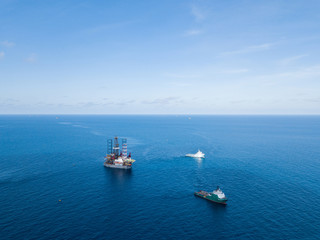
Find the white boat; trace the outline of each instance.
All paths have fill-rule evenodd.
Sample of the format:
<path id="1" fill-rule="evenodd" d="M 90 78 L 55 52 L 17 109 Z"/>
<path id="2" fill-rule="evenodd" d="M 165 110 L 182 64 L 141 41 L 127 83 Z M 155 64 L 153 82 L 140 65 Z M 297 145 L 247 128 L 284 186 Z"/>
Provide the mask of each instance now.
<path id="1" fill-rule="evenodd" d="M 199 150 L 198 151 L 198 152 L 194 154 L 186 154 L 186 157 L 203 158 L 205 158 L 205 154 L 203 153 Z"/>

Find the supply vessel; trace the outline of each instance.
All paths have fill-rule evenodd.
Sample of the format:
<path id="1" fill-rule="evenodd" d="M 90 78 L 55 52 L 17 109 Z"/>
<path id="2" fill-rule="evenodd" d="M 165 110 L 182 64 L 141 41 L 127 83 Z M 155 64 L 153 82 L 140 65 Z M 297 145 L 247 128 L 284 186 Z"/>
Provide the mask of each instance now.
<path id="1" fill-rule="evenodd" d="M 131 154 L 130 152 L 128 156 L 127 153 L 127 139 L 125 138 L 122 139 L 122 144 L 121 149 L 118 139 L 118 137 L 115 137 L 114 140 L 110 139 L 108 139 L 107 148 L 107 154 L 105 157 L 104 167 L 126 169 L 131 169 L 132 167 L 132 163 L 136 161 L 131 158 Z"/>
<path id="2" fill-rule="evenodd" d="M 227 200 L 228 200 L 224 193 L 222 191 L 218 185 L 217 188 L 217 189 L 212 192 L 208 192 L 201 190 L 197 192 L 194 193 L 194 195 L 205 199 L 209 201 L 211 201 L 217 203 L 226 205 Z"/>
<path id="3" fill-rule="evenodd" d="M 205 154 L 199 150 L 198 151 L 198 152 L 194 154 L 186 154 L 186 157 L 201 158 L 205 158 Z"/>

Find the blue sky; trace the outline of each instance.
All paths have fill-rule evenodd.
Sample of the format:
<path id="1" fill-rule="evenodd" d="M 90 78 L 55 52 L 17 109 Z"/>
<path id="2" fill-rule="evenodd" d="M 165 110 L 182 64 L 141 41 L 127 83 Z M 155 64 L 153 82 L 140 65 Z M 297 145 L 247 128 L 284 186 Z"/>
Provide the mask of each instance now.
<path id="1" fill-rule="evenodd" d="M 144 1 L 42 0 L 19 1 L 15 0 L 0 0 L 0 114 L 320 114 L 320 1 L 316 0 L 269 1 L 241 0 L 216 1 L 148 0 Z"/>

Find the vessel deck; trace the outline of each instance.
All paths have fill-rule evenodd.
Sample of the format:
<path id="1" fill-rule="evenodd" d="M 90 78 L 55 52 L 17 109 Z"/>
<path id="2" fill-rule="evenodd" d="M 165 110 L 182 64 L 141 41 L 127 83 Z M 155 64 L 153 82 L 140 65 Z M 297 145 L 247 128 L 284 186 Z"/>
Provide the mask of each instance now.
<path id="1" fill-rule="evenodd" d="M 227 204 L 226 202 L 221 202 L 215 201 L 204 196 L 205 195 L 200 194 L 197 192 L 195 192 L 194 195 L 202 198 L 212 202 L 224 205 L 228 205 Z"/>

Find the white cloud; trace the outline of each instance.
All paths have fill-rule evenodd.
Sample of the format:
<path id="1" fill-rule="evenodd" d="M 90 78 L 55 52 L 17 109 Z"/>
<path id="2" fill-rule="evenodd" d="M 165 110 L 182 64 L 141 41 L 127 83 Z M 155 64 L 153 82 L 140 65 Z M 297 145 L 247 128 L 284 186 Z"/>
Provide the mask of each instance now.
<path id="1" fill-rule="evenodd" d="M 151 100 L 147 100 L 141 102 L 144 104 L 149 104 L 164 105 L 173 104 L 182 103 L 183 101 L 178 97 L 167 97 L 165 98 L 159 98 L 149 101 Z"/>
<path id="2" fill-rule="evenodd" d="M 182 82 L 171 82 L 170 85 L 175 86 L 180 88 L 181 87 L 189 87 L 193 85 L 190 83 L 188 83 L 184 81 Z"/>
<path id="3" fill-rule="evenodd" d="M 194 5 L 192 5 L 191 8 L 191 13 L 194 17 L 196 21 L 200 21 L 204 20 L 206 16 L 204 12 L 205 11 L 203 11 L 198 7 Z"/>
<path id="4" fill-rule="evenodd" d="M 122 106 L 127 105 L 133 104 L 137 101 L 136 100 L 130 99 L 128 100 L 124 99 L 120 99 L 116 101 L 115 100 L 114 104 L 119 105 L 124 105 Z"/>
<path id="5" fill-rule="evenodd" d="M 174 78 L 183 79 L 195 78 L 199 78 L 201 77 L 200 75 L 184 74 L 167 73 L 166 73 L 163 75 L 166 77 Z"/>
<path id="6" fill-rule="evenodd" d="M 232 51 L 223 52 L 221 55 L 228 55 L 243 54 L 253 52 L 267 50 L 271 48 L 271 47 L 275 45 L 274 43 L 263 43 L 265 44 L 249 46 L 244 48 Z"/>
<path id="7" fill-rule="evenodd" d="M 126 27 L 139 22 L 140 21 L 134 20 L 129 21 L 119 22 L 104 24 L 96 26 L 86 29 L 83 30 L 84 33 L 92 34 L 94 33 L 98 33 L 110 30 L 115 29 Z"/>
<path id="8" fill-rule="evenodd" d="M 5 53 L 4 52 L 0 52 L 0 59 L 3 59 L 5 55 Z"/>
<path id="9" fill-rule="evenodd" d="M 26 62 L 33 63 L 37 61 L 37 55 L 33 53 L 31 54 L 30 54 L 28 58 L 25 59 Z"/>
<path id="10" fill-rule="evenodd" d="M 279 77 L 283 77 L 300 78 L 315 77 L 319 77 L 320 75 L 320 65 L 316 65 L 308 67 L 307 67 L 299 69 L 300 70 L 290 72 L 286 72 L 278 74 Z"/>
<path id="11" fill-rule="evenodd" d="M 306 80 L 307 78 L 311 78 L 320 77 L 320 65 L 315 65 L 311 66 L 298 69 L 294 71 L 282 72 L 268 75 L 264 75 L 258 76 L 259 78 L 264 79 L 282 80 L 285 79 L 291 80 L 292 79 L 299 79 Z"/>
<path id="12" fill-rule="evenodd" d="M 307 56 L 309 55 L 306 54 L 302 54 L 304 55 L 299 55 L 287 58 L 285 58 L 279 61 L 279 64 L 282 65 L 288 65 L 296 61 L 297 60 L 298 60 Z"/>
<path id="13" fill-rule="evenodd" d="M 16 44 L 15 43 L 7 41 L 2 41 L 1 43 L 0 41 L 0 45 L 7 47 L 12 47 Z"/>
<path id="14" fill-rule="evenodd" d="M 316 103 L 320 103 L 320 97 L 315 97 L 313 98 L 309 98 L 303 99 L 304 101 Z"/>
<path id="15" fill-rule="evenodd" d="M 79 102 L 73 106 L 80 107 L 101 107 L 118 105 L 122 106 L 134 104 L 137 101 L 133 99 L 115 99 L 103 98 L 102 101 L 93 101 Z"/>
<path id="16" fill-rule="evenodd" d="M 193 30 L 188 30 L 185 32 L 185 36 L 192 36 L 201 34 L 204 32 L 202 30 L 192 29 Z"/>
<path id="17" fill-rule="evenodd" d="M 245 68 L 241 69 L 227 69 L 218 71 L 217 73 L 226 74 L 236 74 L 245 73 L 249 72 L 249 70 Z"/>

